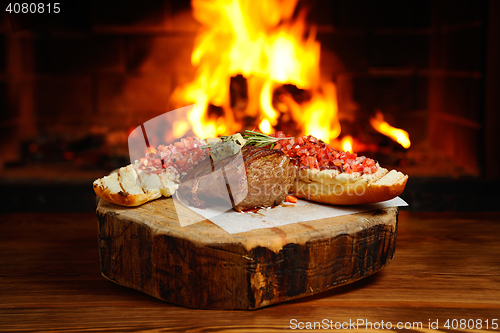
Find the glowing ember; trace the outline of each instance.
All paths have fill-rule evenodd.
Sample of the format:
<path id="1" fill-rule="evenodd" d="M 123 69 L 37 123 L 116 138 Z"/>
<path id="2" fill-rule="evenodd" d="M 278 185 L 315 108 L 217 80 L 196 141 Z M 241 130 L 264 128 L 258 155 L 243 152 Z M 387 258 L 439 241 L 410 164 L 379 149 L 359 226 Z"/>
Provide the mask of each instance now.
<path id="1" fill-rule="evenodd" d="M 409 148 L 411 144 L 408 133 L 401 129 L 396 128 L 388 124 L 384 119 L 383 112 L 377 111 L 374 117 L 370 119 L 370 123 L 373 128 L 379 132 L 389 137 L 397 142 L 402 146 L 407 149 Z"/>
<path id="2" fill-rule="evenodd" d="M 272 130 L 272 129 L 271 125 L 267 119 L 263 119 L 259 125 L 259 128 L 262 133 L 267 134 L 271 134 Z"/>
<path id="3" fill-rule="evenodd" d="M 342 150 L 346 152 L 349 152 L 353 153 L 353 149 L 352 148 L 353 144 L 353 140 L 351 136 L 347 136 L 343 138 L 341 142 Z"/>
<path id="4" fill-rule="evenodd" d="M 278 0 L 262 1 L 240 0 L 193 0 L 192 5 L 195 17 L 205 28 L 197 37 L 196 44 L 192 56 L 192 63 L 197 69 L 196 76 L 192 82 L 176 91 L 174 98 L 183 103 L 194 103 L 196 106 L 188 116 L 193 132 L 198 136 L 203 138 L 232 133 L 243 130 L 242 115 L 232 113 L 230 97 L 230 79 L 238 75 L 243 75 L 247 81 L 248 91 L 248 101 L 244 115 L 255 118 L 255 123 L 264 134 L 274 132 L 282 113 L 290 112 L 293 119 L 300 126 L 302 134 L 311 134 L 328 142 L 336 138 L 340 133 L 340 125 L 337 118 L 337 103 L 335 86 L 332 82 L 321 83 L 319 66 L 320 44 L 315 39 L 315 29 L 307 29 L 305 21 L 305 12 L 294 15 L 297 0 Z M 273 95 L 276 89 L 288 83 L 311 93 L 311 100 L 301 104 L 296 103 L 291 96 L 279 96 L 285 101 L 283 110 L 278 111 L 273 104 Z M 219 107 L 223 112 L 215 117 L 209 116 L 208 105 Z"/>

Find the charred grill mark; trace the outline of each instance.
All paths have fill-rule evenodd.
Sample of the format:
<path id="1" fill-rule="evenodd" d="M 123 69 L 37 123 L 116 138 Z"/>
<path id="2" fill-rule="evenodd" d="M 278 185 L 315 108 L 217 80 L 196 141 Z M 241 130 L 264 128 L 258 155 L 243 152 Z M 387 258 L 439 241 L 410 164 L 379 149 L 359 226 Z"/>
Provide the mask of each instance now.
<path id="1" fill-rule="evenodd" d="M 122 196 L 127 196 L 128 194 L 128 193 L 124 188 L 120 180 L 120 172 L 118 169 L 117 173 L 117 177 L 118 183 L 119 184 L 121 189 L 123 190 L 118 193 Z"/>
<path id="2" fill-rule="evenodd" d="M 135 167 L 133 167 L 132 170 L 135 175 L 136 183 L 138 183 L 137 185 L 139 186 L 144 194 L 146 194 L 146 191 L 140 183 L 139 179 L 139 175 Z"/>

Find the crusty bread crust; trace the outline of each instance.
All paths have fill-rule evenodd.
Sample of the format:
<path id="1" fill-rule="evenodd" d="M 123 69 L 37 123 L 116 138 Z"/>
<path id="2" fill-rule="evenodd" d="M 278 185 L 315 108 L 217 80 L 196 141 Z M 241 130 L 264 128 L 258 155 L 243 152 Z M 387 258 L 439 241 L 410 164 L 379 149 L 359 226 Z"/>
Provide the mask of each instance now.
<path id="1" fill-rule="evenodd" d="M 377 173 L 360 175 L 355 173 L 352 174 L 340 173 L 334 170 L 322 170 L 306 169 L 298 171 L 296 177 L 293 189 L 292 189 L 295 196 L 313 201 L 335 205 L 357 205 L 384 201 L 392 199 L 396 197 L 402 193 L 407 182 L 408 176 L 394 170 L 390 172 L 386 169 L 379 167 Z"/>
<path id="2" fill-rule="evenodd" d="M 162 195 L 167 197 L 172 195 L 176 190 L 178 185 L 173 182 L 173 176 L 166 171 L 159 175 L 153 174 L 149 175 L 145 174 L 139 174 L 133 164 L 123 167 L 107 176 L 98 179 L 93 182 L 93 187 L 96 194 L 101 198 L 105 200 L 118 205 L 131 207 L 138 206 L 150 201 L 160 198 Z"/>
<path id="3" fill-rule="evenodd" d="M 97 195 L 101 198 L 109 202 L 122 206 L 130 206 L 128 207 L 138 206 L 161 197 L 161 193 L 160 190 L 148 190 L 143 194 L 137 194 L 133 195 L 129 193 L 123 191 L 116 193 L 112 192 L 106 187 L 101 184 L 98 179 L 94 183 L 94 190 Z"/>

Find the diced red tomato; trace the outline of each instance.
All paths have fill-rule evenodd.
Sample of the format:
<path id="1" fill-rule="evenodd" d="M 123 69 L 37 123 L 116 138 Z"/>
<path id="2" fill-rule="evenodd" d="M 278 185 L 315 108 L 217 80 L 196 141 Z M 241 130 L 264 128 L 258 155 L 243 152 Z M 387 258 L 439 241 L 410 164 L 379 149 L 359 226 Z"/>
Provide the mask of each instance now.
<path id="1" fill-rule="evenodd" d="M 179 171 L 183 171 L 188 169 L 199 162 L 201 160 L 207 157 L 209 153 L 208 149 L 204 149 L 198 148 L 205 143 L 196 137 L 191 137 L 184 138 L 168 146 L 160 145 L 156 149 L 152 147 L 148 148 L 146 153 L 146 157 L 140 159 L 140 169 L 152 173 L 161 173 L 163 169 L 172 166 Z"/>
<path id="2" fill-rule="evenodd" d="M 300 168 L 308 168 L 324 170 L 327 169 L 337 169 L 347 173 L 357 172 L 364 173 L 373 173 L 377 171 L 377 166 L 374 160 L 366 157 L 358 157 L 356 153 L 338 151 L 332 148 L 328 144 L 310 135 L 308 136 L 301 136 L 289 139 L 281 140 L 274 145 L 274 149 L 281 149 L 287 156 L 291 158 L 294 165 Z M 285 138 L 289 136 L 280 131 L 270 135 L 279 138 Z"/>

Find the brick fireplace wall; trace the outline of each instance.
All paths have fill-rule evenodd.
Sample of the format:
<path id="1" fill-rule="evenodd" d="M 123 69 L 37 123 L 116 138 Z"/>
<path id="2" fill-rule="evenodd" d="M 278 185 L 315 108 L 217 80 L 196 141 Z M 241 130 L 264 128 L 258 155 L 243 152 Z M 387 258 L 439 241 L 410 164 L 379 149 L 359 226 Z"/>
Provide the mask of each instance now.
<path id="1" fill-rule="evenodd" d="M 126 146 L 126 137 L 129 129 L 169 110 L 169 98 L 175 86 L 187 81 L 194 74 L 190 64 L 190 56 L 197 26 L 189 11 L 189 1 L 156 1 L 140 4 L 136 1 L 110 1 L 98 6 L 88 1 L 79 1 L 70 13 L 52 21 L 14 33 L 7 17 L 3 17 L 0 34 L 0 46 L 6 52 L 1 52 L 0 67 L 1 108 L 8 111 L 1 116 L 3 161 L 19 159 L 20 150 L 14 143 L 40 136 L 61 136 L 66 140 L 93 132 L 97 133 L 106 132 Z"/>
<path id="2" fill-rule="evenodd" d="M 335 73 L 340 94 L 347 90 L 341 84 L 348 83 L 357 108 L 345 111 L 360 113 L 362 117 L 355 117 L 356 121 L 367 119 L 378 109 L 383 111 L 390 123 L 408 131 L 413 144 L 412 152 L 432 150 L 455 163 L 457 174 L 479 175 L 481 171 L 481 162 L 478 156 L 478 149 L 484 141 L 484 87 L 487 57 L 488 1 L 390 1 L 386 2 L 366 1 L 363 6 L 350 2 L 332 1 L 320 3 L 324 6 L 316 15 L 326 24 L 320 27 L 322 44 L 340 57 L 344 68 Z"/>

